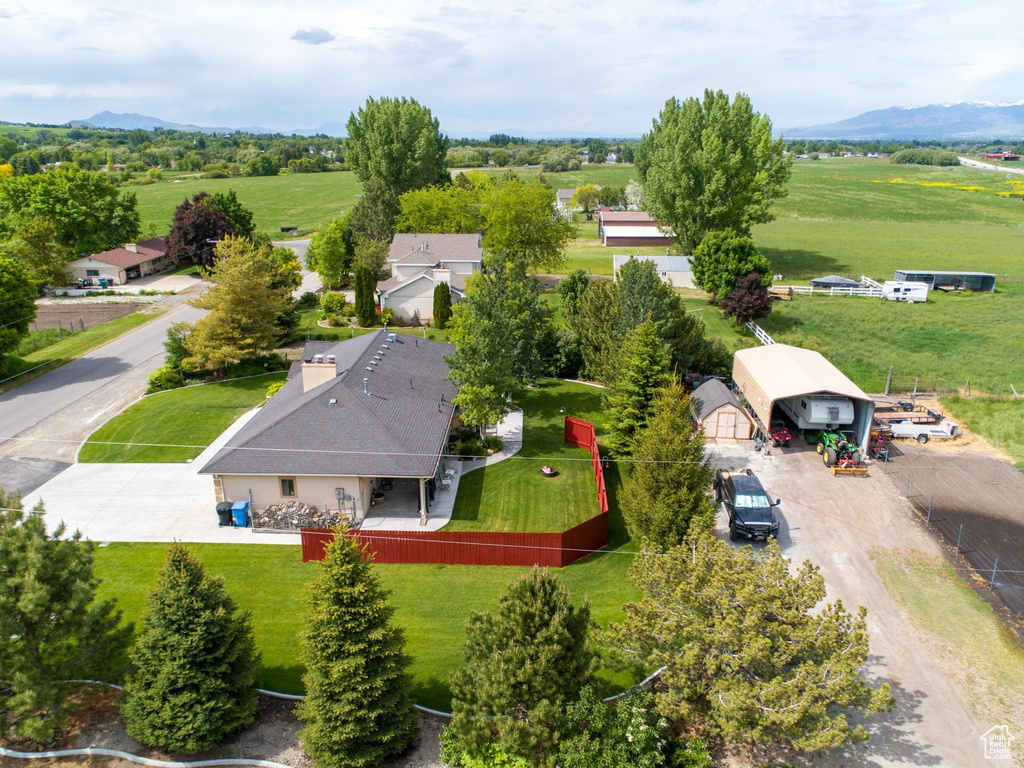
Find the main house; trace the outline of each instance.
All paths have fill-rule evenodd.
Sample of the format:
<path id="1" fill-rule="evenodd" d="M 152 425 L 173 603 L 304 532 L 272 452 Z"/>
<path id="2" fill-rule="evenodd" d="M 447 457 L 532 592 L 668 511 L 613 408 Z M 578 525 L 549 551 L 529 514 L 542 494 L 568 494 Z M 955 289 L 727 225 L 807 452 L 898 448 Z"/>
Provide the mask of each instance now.
<path id="1" fill-rule="evenodd" d="M 387 498 L 406 505 L 425 519 L 440 474 L 455 408 L 453 401 L 458 389 L 446 378 L 450 372 L 444 358 L 453 351 L 454 345 L 379 331 L 341 342 L 309 342 L 300 361 L 293 363 L 286 383 L 199 472 L 213 476 L 217 501 L 249 501 L 254 508 L 294 501 L 328 511 L 336 511 L 358 524 Z"/>
<path id="2" fill-rule="evenodd" d="M 437 283 L 446 283 L 449 287 L 453 304 L 461 302 L 467 278 L 482 268 L 483 253 L 481 234 L 400 234 L 395 235 L 389 250 L 388 262 L 392 272 L 391 277 L 376 286 L 381 310 L 390 307 L 397 317 L 410 321 L 415 315 L 422 321 L 432 320 L 434 290 Z"/>
<path id="3" fill-rule="evenodd" d="M 101 252 L 72 261 L 66 266 L 74 282 L 92 285 L 99 285 L 102 279 L 111 285 L 123 285 L 132 280 L 162 271 L 173 265 L 167 255 L 166 237 L 157 237 L 137 243 L 128 243 L 121 247 Z"/>

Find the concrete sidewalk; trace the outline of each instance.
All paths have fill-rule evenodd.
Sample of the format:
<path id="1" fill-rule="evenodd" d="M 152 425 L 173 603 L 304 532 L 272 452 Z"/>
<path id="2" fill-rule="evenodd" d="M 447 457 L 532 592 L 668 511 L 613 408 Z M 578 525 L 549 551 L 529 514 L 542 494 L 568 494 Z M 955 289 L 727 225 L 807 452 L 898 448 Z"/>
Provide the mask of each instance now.
<path id="1" fill-rule="evenodd" d="M 259 409 L 254 409 L 240 418 L 197 458 L 189 463 L 76 463 L 26 497 L 24 506 L 31 509 L 40 499 L 45 503 L 47 528 L 53 530 L 62 520 L 70 531 L 77 530 L 93 541 L 168 542 L 175 540 L 186 542 L 300 544 L 299 534 L 258 534 L 247 528 L 218 527 L 215 509 L 216 501 L 212 477 L 199 475 L 198 471 Z"/>

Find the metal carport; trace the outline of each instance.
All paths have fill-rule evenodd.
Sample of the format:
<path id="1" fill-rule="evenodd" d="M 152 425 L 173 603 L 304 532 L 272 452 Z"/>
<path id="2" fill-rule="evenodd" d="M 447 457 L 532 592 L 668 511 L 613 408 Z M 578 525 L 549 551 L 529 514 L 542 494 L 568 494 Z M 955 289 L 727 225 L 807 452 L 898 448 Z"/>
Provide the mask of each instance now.
<path id="1" fill-rule="evenodd" d="M 733 379 L 737 387 L 765 428 L 770 428 L 773 409 L 777 401 L 793 397 L 816 394 L 833 394 L 849 398 L 853 401 L 855 415 L 852 427 L 861 451 L 867 453 L 875 402 L 819 352 L 782 344 L 771 344 L 764 346 L 739 350 L 734 355 Z"/>

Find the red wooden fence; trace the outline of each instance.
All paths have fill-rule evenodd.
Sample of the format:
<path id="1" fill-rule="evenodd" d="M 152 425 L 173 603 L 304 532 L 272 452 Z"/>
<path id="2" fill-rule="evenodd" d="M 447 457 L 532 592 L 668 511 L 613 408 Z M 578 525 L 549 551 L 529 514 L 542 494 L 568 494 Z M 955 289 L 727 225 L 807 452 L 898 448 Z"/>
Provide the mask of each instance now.
<path id="1" fill-rule="evenodd" d="M 566 416 L 565 427 L 565 442 L 581 446 L 591 451 L 598 496 L 599 514 L 566 531 L 551 533 L 411 531 L 352 530 L 345 534 L 356 538 L 379 563 L 427 563 L 450 564 L 562 567 L 606 546 L 608 542 L 608 515 L 607 494 L 593 424 Z M 301 529 L 302 562 L 323 560 L 327 546 L 333 541 L 336 534 L 332 530 L 316 529 Z"/>

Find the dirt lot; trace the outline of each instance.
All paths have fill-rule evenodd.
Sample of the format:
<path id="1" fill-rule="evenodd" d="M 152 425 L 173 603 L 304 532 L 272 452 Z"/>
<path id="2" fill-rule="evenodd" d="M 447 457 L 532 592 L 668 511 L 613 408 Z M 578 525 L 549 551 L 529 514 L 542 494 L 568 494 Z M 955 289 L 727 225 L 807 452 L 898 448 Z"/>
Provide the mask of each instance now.
<path id="1" fill-rule="evenodd" d="M 117 692 L 84 689 L 80 701 L 82 706 L 53 743 L 45 746 L 45 751 L 89 747 L 98 747 L 119 750 L 154 759 L 188 761 L 230 758 L 266 759 L 301 768 L 313 768 L 314 763 L 303 750 L 297 734 L 302 725 L 292 714 L 295 703 L 261 695 L 259 712 L 253 725 L 213 750 L 186 756 L 145 747 L 127 734 L 116 707 Z M 386 761 L 387 768 L 440 768 L 439 753 L 439 738 L 442 722 L 434 717 L 421 716 L 419 737 L 410 749 L 398 759 Z M 88 758 L 70 757 L 27 762 L 23 759 L 0 758 L 0 766 L 7 768 L 47 765 L 62 768 L 74 766 L 112 766 L 116 768 L 130 768 L 138 765 L 130 761 L 111 758 Z M 23 751 L 37 751 L 24 745 L 1 742 L 7 748 Z"/>
<path id="2" fill-rule="evenodd" d="M 115 303 L 110 302 L 98 303 L 82 303 L 70 304 L 65 303 L 57 304 L 46 303 L 37 305 L 37 313 L 33 328 L 42 329 L 62 327 L 66 329 L 73 324 L 75 332 L 85 328 L 90 328 L 107 321 L 128 315 L 140 308 L 140 303 Z"/>
<path id="3" fill-rule="evenodd" d="M 959 554 L 988 582 L 996 567 L 994 596 L 1012 613 L 1011 622 L 1024 640 L 1024 508 L 1020 505 L 1024 494 L 1024 474 L 1010 464 L 985 453 L 946 446 L 935 441 L 922 445 L 902 440 L 888 466 L 888 477 L 901 494 L 906 494 L 908 475 L 910 500 L 927 522 L 928 527 L 941 536 L 955 557 L 957 539 L 960 538 Z"/>
<path id="4" fill-rule="evenodd" d="M 879 467 L 872 467 L 869 477 L 832 477 L 811 447 L 792 447 L 767 458 L 743 445 L 712 447 L 715 468 L 739 470 L 750 466 L 761 479 L 770 496 L 782 498 L 779 543 L 784 553 L 797 564 L 807 559 L 818 565 L 826 581 L 829 600 L 841 599 L 851 612 L 860 604 L 868 608 L 867 622 L 871 640 L 871 653 L 864 674 L 873 683 L 889 680 L 898 705 L 894 713 L 874 717 L 865 723 L 872 737 L 867 744 L 810 758 L 779 754 L 776 758 L 802 765 L 838 766 L 901 766 L 905 765 L 970 766 L 982 764 L 979 736 L 995 723 L 977 675 L 962 666 L 933 633 L 912 627 L 907 611 L 888 590 L 878 566 L 894 556 L 925 564 L 926 577 L 937 582 L 939 591 L 959 597 L 964 588 L 951 578 L 936 578 L 942 548 L 918 521 L 918 516 Z M 715 532 L 727 540 L 727 518 L 720 509 Z"/>

